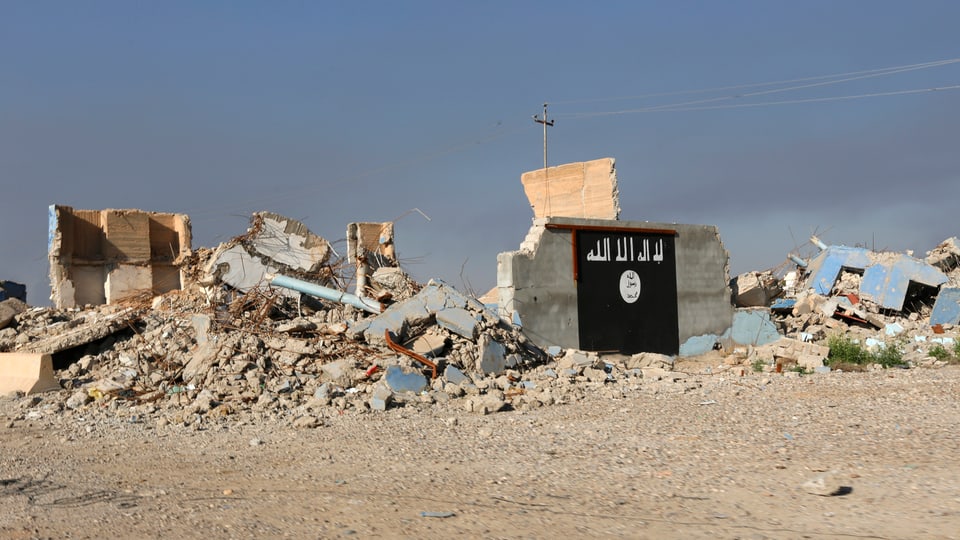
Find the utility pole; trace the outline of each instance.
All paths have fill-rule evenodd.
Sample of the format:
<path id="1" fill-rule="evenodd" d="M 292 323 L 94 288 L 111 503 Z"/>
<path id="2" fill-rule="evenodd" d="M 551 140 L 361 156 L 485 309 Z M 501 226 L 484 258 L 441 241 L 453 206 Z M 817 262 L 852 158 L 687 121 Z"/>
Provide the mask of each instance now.
<path id="1" fill-rule="evenodd" d="M 543 145 L 544 165 L 544 169 L 547 169 L 547 126 L 551 127 L 554 126 L 554 120 L 547 120 L 547 109 L 548 103 L 543 103 L 543 118 L 541 119 L 538 115 L 534 115 L 533 119 L 535 122 L 543 125 Z"/>

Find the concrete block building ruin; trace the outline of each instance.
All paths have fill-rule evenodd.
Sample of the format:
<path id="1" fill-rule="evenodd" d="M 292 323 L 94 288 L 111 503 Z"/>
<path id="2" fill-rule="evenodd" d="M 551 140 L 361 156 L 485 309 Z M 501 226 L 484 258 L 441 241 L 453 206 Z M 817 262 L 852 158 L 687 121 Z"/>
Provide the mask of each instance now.
<path id="1" fill-rule="evenodd" d="M 58 308 L 112 303 L 146 292 L 158 294 L 181 288 L 182 277 L 177 263 L 190 252 L 191 230 L 189 218 L 185 215 L 131 210 L 76 210 L 67 206 L 54 205 L 49 207 L 49 227 L 48 250 L 50 264 L 51 302 Z"/>
<path id="2" fill-rule="evenodd" d="M 500 315 L 509 320 L 520 320 L 526 334 L 542 347 L 556 346 L 602 352 L 679 354 L 685 344 L 704 342 L 711 348 L 715 341 L 729 335 L 734 317 L 728 274 L 728 256 L 715 226 L 621 221 L 614 159 L 606 158 L 588 162 L 567 164 L 522 174 L 521 181 L 536 217 L 519 251 L 498 254 L 497 292 Z"/>

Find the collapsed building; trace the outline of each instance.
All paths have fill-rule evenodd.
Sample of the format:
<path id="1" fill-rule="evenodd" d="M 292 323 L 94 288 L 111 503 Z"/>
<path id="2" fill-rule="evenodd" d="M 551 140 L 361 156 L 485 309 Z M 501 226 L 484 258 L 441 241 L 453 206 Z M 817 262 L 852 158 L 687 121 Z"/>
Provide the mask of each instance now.
<path id="1" fill-rule="evenodd" d="M 125 411 L 128 418 L 196 427 L 237 417 L 281 420 L 302 428 L 318 425 L 325 409 L 362 411 L 455 402 L 476 413 L 567 403 L 589 387 L 613 398 L 630 389 L 687 380 L 687 375 L 674 371 L 675 358 L 710 353 L 723 360 L 723 370 L 758 362 L 768 371 L 789 363 L 820 371 L 830 350 L 822 344 L 828 331 L 848 328 L 888 334 L 915 334 L 907 356 L 915 365 L 932 365 L 920 336 L 944 344 L 960 317 L 960 250 L 951 238 L 921 261 L 907 256 L 818 244 L 819 254 L 808 259 L 790 256 L 797 268 L 783 277 L 766 270 L 729 278 L 728 257 L 716 226 L 622 220 L 614 159 L 608 158 L 526 172 L 520 179 L 535 216 L 519 250 L 497 255 L 497 286 L 482 302 L 441 282 L 416 283 L 399 266 L 393 222 L 361 221 L 347 224 L 347 253 L 341 258 L 327 241 L 296 220 L 265 211 L 252 215 L 247 231 L 214 248 L 192 248 L 189 217 L 136 210 L 77 210 L 64 206 L 50 207 L 51 309 L 28 307 L 24 295 L 0 300 L 0 392 L 46 393 L 49 414 L 104 410 Z"/>

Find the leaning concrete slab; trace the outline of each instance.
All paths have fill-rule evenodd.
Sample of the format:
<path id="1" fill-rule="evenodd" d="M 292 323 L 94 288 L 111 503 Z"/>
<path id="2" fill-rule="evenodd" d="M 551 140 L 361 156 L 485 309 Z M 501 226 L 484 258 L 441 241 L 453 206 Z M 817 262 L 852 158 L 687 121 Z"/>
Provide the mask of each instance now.
<path id="1" fill-rule="evenodd" d="M 620 213 L 618 189 L 614 158 L 603 158 L 591 161 L 566 164 L 525 173 L 520 177 L 523 187 L 534 213 L 534 218 L 542 218 L 550 216 L 617 220 Z"/>
<path id="2" fill-rule="evenodd" d="M 960 324 L 960 288 L 948 287 L 942 287 L 938 294 L 931 313 L 929 322 L 931 326 L 942 324 Z"/>
<path id="3" fill-rule="evenodd" d="M 258 288 L 264 288 L 269 285 L 268 274 L 312 275 L 318 281 L 325 281 L 328 277 L 324 270 L 332 250 L 327 240 L 313 233 L 300 221 L 269 212 L 260 212 L 252 215 L 250 226 L 247 233 L 219 246 L 205 269 L 206 274 L 212 278 L 245 293 Z M 290 289 L 276 288 L 276 293 L 291 297 L 297 297 L 299 293 Z"/>
<path id="4" fill-rule="evenodd" d="M 145 293 L 157 294 L 180 289 L 183 279 L 177 266 L 190 251 L 191 237 L 190 221 L 186 215 L 128 210 L 75 210 L 69 206 L 51 205 L 49 209 L 49 227 L 48 250 L 50 263 L 51 299 L 57 308 L 114 303 Z"/>
<path id="5" fill-rule="evenodd" d="M 60 389 L 59 381 L 54 374 L 51 355 L 47 354 L 9 353 L 0 353 L 0 394 L 6 394 L 12 392 L 22 392 L 26 394 L 36 393 Z"/>

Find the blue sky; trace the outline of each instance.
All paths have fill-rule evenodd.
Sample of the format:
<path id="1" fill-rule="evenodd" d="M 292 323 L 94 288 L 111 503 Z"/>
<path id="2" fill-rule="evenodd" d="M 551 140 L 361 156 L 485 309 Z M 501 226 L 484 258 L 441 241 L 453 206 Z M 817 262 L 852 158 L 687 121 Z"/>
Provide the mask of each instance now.
<path id="1" fill-rule="evenodd" d="M 960 63 L 826 79 L 816 77 L 960 59 L 960 3 L 950 1 L 500 2 L 6 2 L 0 2 L 0 278 L 27 283 L 30 304 L 47 305 L 47 206 L 58 203 L 84 209 L 129 208 L 190 214 L 196 247 L 211 247 L 245 231 L 250 213 L 264 209 L 297 218 L 330 241 L 342 240 L 348 222 L 396 220 L 397 250 L 408 271 L 422 281 L 433 277 L 482 293 L 495 284 L 497 253 L 517 249 L 533 218 L 518 178 L 542 165 L 542 129 L 530 119 L 547 100 L 556 123 L 549 133 L 551 165 L 613 156 L 617 161 L 623 219 L 718 225 L 734 273 L 777 267 L 815 231 L 827 242 L 922 253 L 959 231 L 955 208 L 960 198 L 960 89 L 926 90 L 960 85 Z M 704 100 L 710 103 L 662 110 L 650 107 Z M 794 80 L 773 87 L 743 85 Z M 804 86 L 765 95 L 744 94 Z"/>

